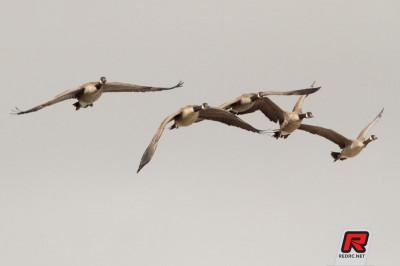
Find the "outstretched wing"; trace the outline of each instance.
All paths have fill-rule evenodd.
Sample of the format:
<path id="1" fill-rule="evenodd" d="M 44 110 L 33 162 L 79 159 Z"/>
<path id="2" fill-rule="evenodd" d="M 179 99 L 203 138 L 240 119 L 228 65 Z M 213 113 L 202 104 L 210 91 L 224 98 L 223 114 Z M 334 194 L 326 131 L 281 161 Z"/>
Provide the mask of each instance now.
<path id="1" fill-rule="evenodd" d="M 79 88 L 71 90 L 68 90 L 56 96 L 51 100 L 27 110 L 23 111 L 19 110 L 16 106 L 15 109 L 16 110 L 12 110 L 12 114 L 14 114 L 19 115 L 37 111 L 43 108 L 57 103 L 68 99 L 77 98 L 79 94 L 83 92 L 84 88 L 83 87 L 79 87 Z"/>
<path id="2" fill-rule="evenodd" d="M 173 114 L 164 119 L 160 125 L 157 131 L 153 137 L 150 143 L 146 149 L 141 159 L 140 164 L 138 168 L 137 173 L 147 164 L 149 163 L 153 156 L 157 147 L 158 143 L 159 140 L 164 130 L 166 125 L 178 115 L 181 113 L 181 109 Z"/>
<path id="3" fill-rule="evenodd" d="M 302 94 L 298 94 L 296 95 L 301 95 L 295 105 L 293 109 L 293 112 L 296 112 L 301 113 L 302 111 L 302 106 L 305 99 L 310 93 L 300 93 Z M 319 87 L 318 88 L 314 88 L 318 90 L 321 88 Z M 310 89 L 304 89 L 307 90 L 312 90 L 312 88 Z M 311 93 L 313 93 L 312 91 Z"/>
<path id="4" fill-rule="evenodd" d="M 213 108 L 212 107 L 199 111 L 199 118 L 209 120 L 217 121 L 226 124 L 226 125 L 238 127 L 246 130 L 249 131 L 257 133 L 263 133 L 263 131 L 255 128 L 241 119 L 235 115 L 225 110 L 217 108 Z"/>
<path id="5" fill-rule="evenodd" d="M 271 95 L 302 95 L 311 94 L 319 90 L 322 87 L 318 87 L 316 88 L 310 88 L 298 90 L 286 91 L 267 91 L 259 92 L 259 96 L 263 97 Z M 228 109 L 232 107 L 232 105 L 233 105 L 241 101 L 241 95 L 233 100 L 226 102 L 221 105 L 217 107 L 223 109 Z M 241 114 L 250 113 L 255 111 L 259 109 L 256 109 L 253 105 L 253 107 L 243 112 L 238 113 Z M 255 95 L 257 94 L 253 93 L 251 93 Z"/>
<path id="6" fill-rule="evenodd" d="M 278 95 L 304 95 L 311 94 L 319 90 L 322 87 L 318 87 L 316 88 L 309 88 L 297 90 L 287 91 L 282 91 L 284 92 L 278 91 L 268 91 L 260 92 L 260 96 Z"/>
<path id="7" fill-rule="evenodd" d="M 102 86 L 103 88 L 103 92 L 153 92 L 158 91 L 169 90 L 183 86 L 183 82 L 181 80 L 179 83 L 174 86 L 170 87 L 159 87 L 143 86 L 125 83 L 114 82 L 106 83 Z"/>
<path id="8" fill-rule="evenodd" d="M 384 107 L 379 114 L 363 129 L 360 133 L 357 138 L 359 140 L 364 141 L 366 135 L 371 128 L 379 121 L 382 116 L 382 114 L 384 110 Z"/>
<path id="9" fill-rule="evenodd" d="M 315 134 L 325 138 L 333 142 L 339 146 L 342 149 L 347 145 L 351 144 L 351 140 L 350 140 L 338 133 L 330 129 L 325 128 L 317 126 L 309 125 L 305 124 L 301 124 L 299 128 L 298 129 L 306 131 L 312 134 Z"/>
<path id="10" fill-rule="evenodd" d="M 257 110 L 260 110 L 265 116 L 269 118 L 270 121 L 277 123 L 277 122 L 282 123 L 284 120 L 284 111 L 277 105 L 271 100 L 267 97 L 263 97 L 256 100 L 253 106 L 249 109 L 243 112 L 239 112 L 239 114 L 244 114 L 251 113 Z"/>
<path id="11" fill-rule="evenodd" d="M 241 101 L 241 97 L 239 97 L 235 98 L 235 99 L 224 103 L 217 107 L 221 109 L 226 109 L 226 110 L 232 107 L 232 105 L 233 105 Z"/>
<path id="12" fill-rule="evenodd" d="M 295 112 L 302 113 L 302 106 L 305 99 L 308 95 L 303 95 L 301 96 L 300 96 L 295 105 L 292 111 Z"/>

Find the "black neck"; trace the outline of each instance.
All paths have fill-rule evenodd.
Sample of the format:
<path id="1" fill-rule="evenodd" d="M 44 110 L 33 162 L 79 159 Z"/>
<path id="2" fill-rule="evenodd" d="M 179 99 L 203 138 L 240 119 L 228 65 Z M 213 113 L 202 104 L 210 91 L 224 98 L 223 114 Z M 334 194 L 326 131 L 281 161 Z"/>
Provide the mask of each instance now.
<path id="1" fill-rule="evenodd" d="M 255 94 L 250 97 L 251 101 L 256 101 L 254 100 L 258 99 L 258 95 Z"/>
<path id="2" fill-rule="evenodd" d="M 364 143 L 365 146 L 369 144 L 369 143 L 373 140 L 369 138 L 365 140 Z"/>
<path id="3" fill-rule="evenodd" d="M 193 107 L 194 112 L 198 112 L 198 111 L 202 110 L 202 106 L 196 106 L 198 105 L 194 106 Z"/>
<path id="4" fill-rule="evenodd" d="M 102 86 L 104 84 L 99 83 L 98 82 L 95 86 L 98 91 Z"/>
<path id="5" fill-rule="evenodd" d="M 307 117 L 307 115 L 305 114 L 300 114 L 299 116 L 299 120 L 300 118 L 301 120 Z"/>

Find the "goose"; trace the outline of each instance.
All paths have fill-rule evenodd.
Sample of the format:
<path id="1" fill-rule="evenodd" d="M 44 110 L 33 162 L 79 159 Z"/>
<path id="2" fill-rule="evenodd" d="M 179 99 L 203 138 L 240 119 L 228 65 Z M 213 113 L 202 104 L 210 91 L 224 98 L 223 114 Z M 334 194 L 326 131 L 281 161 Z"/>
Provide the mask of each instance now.
<path id="1" fill-rule="evenodd" d="M 188 105 L 179 109 L 179 110 L 165 118 L 161 123 L 150 143 L 146 149 L 142 157 L 138 168 L 137 173 L 147 164 L 149 163 L 153 156 L 157 147 L 160 138 L 167 124 L 173 120 L 175 121 L 169 129 L 173 129 L 181 127 L 186 127 L 192 125 L 198 119 L 212 120 L 223 123 L 230 126 L 234 126 L 245 130 L 257 133 L 263 133 L 263 131 L 255 128 L 250 125 L 232 113 L 222 109 L 218 108 L 210 107 L 206 102 L 201 105 Z"/>
<path id="2" fill-rule="evenodd" d="M 305 99 L 308 95 L 307 94 L 299 97 L 292 111 L 290 112 L 283 111 L 280 107 L 267 97 L 263 98 L 264 104 L 260 105 L 260 109 L 271 121 L 275 122 L 279 122 L 280 128 L 275 130 L 274 131 L 273 137 L 277 139 L 282 138 L 286 139 L 289 135 L 295 131 L 301 125 L 304 118 L 308 119 L 313 117 L 312 112 L 308 112 L 304 113 L 302 111 L 302 105 Z"/>
<path id="3" fill-rule="evenodd" d="M 366 139 L 365 138 L 369 130 L 379 121 L 382 116 L 384 109 L 382 109 L 380 113 L 360 132 L 357 138 L 353 140 L 345 137 L 338 133 L 333 130 L 317 126 L 303 124 L 298 128 L 301 130 L 307 131 L 307 132 L 318 135 L 327 139 L 335 143 L 342 149 L 341 152 L 331 152 L 331 156 L 333 157 L 334 161 L 340 160 L 342 161 L 348 158 L 354 157 L 360 153 L 369 143 L 379 138 L 375 135 L 372 135 Z"/>
<path id="4" fill-rule="evenodd" d="M 263 100 L 266 96 L 273 95 L 306 95 L 311 94 L 319 90 L 321 87 L 314 88 L 313 87 L 305 89 L 288 91 L 267 91 L 256 93 L 247 93 L 240 96 L 217 107 L 228 110 L 236 114 L 241 114 L 254 112 L 258 110 L 262 110 L 263 105 L 268 104 Z"/>
<path id="5" fill-rule="evenodd" d="M 313 116 L 311 112 L 302 113 L 302 105 L 304 100 L 308 95 L 318 91 L 321 87 L 314 88 L 312 87 L 307 89 L 284 92 L 261 92 L 257 94 L 245 94 L 232 101 L 220 105 L 218 108 L 227 109 L 234 113 L 239 115 L 252 113 L 258 110 L 260 111 L 273 122 L 279 122 L 280 128 L 274 131 L 273 137 L 278 138 L 286 138 L 300 126 L 304 118 L 312 118 Z M 267 97 L 269 95 L 301 95 L 293 108 L 292 112 L 283 111 L 280 107 Z"/>
<path id="6" fill-rule="evenodd" d="M 70 99 L 77 99 L 78 101 L 72 105 L 78 110 L 81 108 L 93 107 L 93 103 L 100 98 L 101 94 L 107 92 L 150 92 L 174 89 L 178 87 L 182 87 L 183 83 L 181 80 L 177 85 L 168 88 L 164 87 L 155 87 L 143 86 L 125 83 L 115 82 L 107 83 L 106 77 L 101 77 L 98 82 L 91 82 L 84 84 L 79 87 L 75 89 L 65 91 L 46 102 L 30 109 L 22 111 L 15 107 L 15 110 L 12 110 L 12 113 L 18 115 L 34 112 L 38 111 L 45 107 Z"/>

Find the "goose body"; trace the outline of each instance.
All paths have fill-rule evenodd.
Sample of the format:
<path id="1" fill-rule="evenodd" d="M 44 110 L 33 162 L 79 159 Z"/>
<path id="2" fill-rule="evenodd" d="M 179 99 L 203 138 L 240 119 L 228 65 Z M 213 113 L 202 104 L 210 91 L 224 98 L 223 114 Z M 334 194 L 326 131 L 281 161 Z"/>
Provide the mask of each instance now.
<path id="1" fill-rule="evenodd" d="M 338 160 L 345 160 L 356 156 L 371 142 L 379 138 L 375 135 L 371 135 L 370 137 L 366 138 L 368 131 L 379 121 L 382 116 L 384 109 L 382 109 L 380 113 L 361 131 L 356 139 L 349 139 L 345 137 L 331 129 L 326 128 L 317 126 L 303 124 L 298 128 L 301 130 L 309 132 L 309 133 L 318 135 L 327 139 L 333 142 L 339 146 L 342 150 L 339 152 L 331 152 L 331 156 L 334 158 L 334 162 Z"/>
<path id="2" fill-rule="evenodd" d="M 73 104 L 78 111 L 81 107 L 82 108 L 92 107 L 94 102 L 98 100 L 104 92 L 150 92 L 174 89 L 182 86 L 183 82 L 180 82 L 176 85 L 172 87 L 155 87 L 143 86 L 125 83 L 115 82 L 107 83 L 106 78 L 102 76 L 98 82 L 90 82 L 82 85 L 75 89 L 68 90 L 56 96 L 52 99 L 44 103 L 34 107 L 25 111 L 22 111 L 17 108 L 13 109 L 13 114 L 19 115 L 34 112 L 40 110 L 45 107 L 70 99 L 77 99 L 77 102 Z"/>
<path id="3" fill-rule="evenodd" d="M 84 88 L 82 92 L 77 98 L 79 105 L 79 107 L 81 107 L 85 108 L 92 105 L 92 104 L 100 98 L 103 92 L 103 88 L 101 86 L 98 90 L 95 85 L 96 84 L 90 83 L 83 85 L 83 89 Z"/>
<path id="4" fill-rule="evenodd" d="M 339 160 L 340 159 L 345 159 L 354 157 L 360 153 L 366 146 L 367 145 L 363 142 L 365 141 L 356 140 L 352 140 L 350 145 L 348 145 L 341 151 Z"/>
<path id="5" fill-rule="evenodd" d="M 257 98 L 258 100 L 258 95 L 253 93 L 248 93 L 241 96 L 240 95 L 239 101 L 230 105 L 229 107 L 233 110 L 238 113 L 244 112 L 248 110 L 252 107 L 253 107 L 256 101 Z"/>
<path id="6" fill-rule="evenodd" d="M 242 129 L 256 133 L 263 133 L 263 131 L 255 128 L 250 125 L 232 113 L 222 109 L 210 107 L 205 103 L 201 105 L 189 105 L 181 108 L 176 112 L 165 118 L 161 123 L 159 127 L 145 151 L 141 159 L 137 172 L 139 172 L 145 165 L 149 163 L 153 156 L 157 147 L 160 138 L 166 126 L 169 122 L 174 121 L 173 125 L 169 128 L 172 129 L 182 127 L 186 127 L 191 125 L 199 119 L 206 120 L 210 120 L 220 122 L 230 126 L 234 126 Z"/>
<path id="7" fill-rule="evenodd" d="M 281 124 L 280 125 L 280 135 L 285 138 L 297 129 L 298 129 L 302 122 L 302 119 L 300 119 L 299 114 L 296 112 L 284 112 L 283 116 L 283 120 Z"/>
<path id="8" fill-rule="evenodd" d="M 174 120 L 177 128 L 178 127 L 184 127 L 192 125 L 198 118 L 199 116 L 199 112 L 194 110 L 194 105 L 188 105 L 190 106 L 183 107 L 181 110 L 180 114 L 175 117 Z"/>

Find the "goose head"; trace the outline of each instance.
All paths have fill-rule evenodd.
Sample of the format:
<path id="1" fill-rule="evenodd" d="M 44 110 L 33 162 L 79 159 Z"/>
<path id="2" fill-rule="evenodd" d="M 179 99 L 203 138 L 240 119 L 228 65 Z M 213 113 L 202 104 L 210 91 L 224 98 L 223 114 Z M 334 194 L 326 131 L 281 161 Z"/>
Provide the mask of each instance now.
<path id="1" fill-rule="evenodd" d="M 201 110 L 204 110 L 210 107 L 209 106 L 207 103 L 203 103 L 201 106 Z"/>
<path id="2" fill-rule="evenodd" d="M 255 101 L 257 99 L 262 98 L 262 95 L 260 91 L 259 93 L 255 94 L 255 93 L 250 96 L 250 98 L 251 102 Z"/>
<path id="3" fill-rule="evenodd" d="M 364 141 L 364 145 L 366 145 L 375 140 L 379 138 L 375 135 L 371 135 L 369 138 Z"/>
<path id="4" fill-rule="evenodd" d="M 100 90 L 103 84 L 104 85 L 106 83 L 106 79 L 103 75 L 103 77 L 101 77 L 99 81 L 95 86 L 97 90 Z"/>
<path id="5" fill-rule="evenodd" d="M 313 112 L 305 112 L 307 113 L 300 114 L 299 117 L 300 119 L 309 118 L 313 118 L 314 117 L 312 113 Z"/>
<path id="6" fill-rule="evenodd" d="M 209 109 L 209 105 L 207 103 L 203 103 L 203 104 L 199 106 L 200 105 L 197 105 L 193 106 L 193 111 L 196 112 L 207 109 L 208 107 Z"/>

